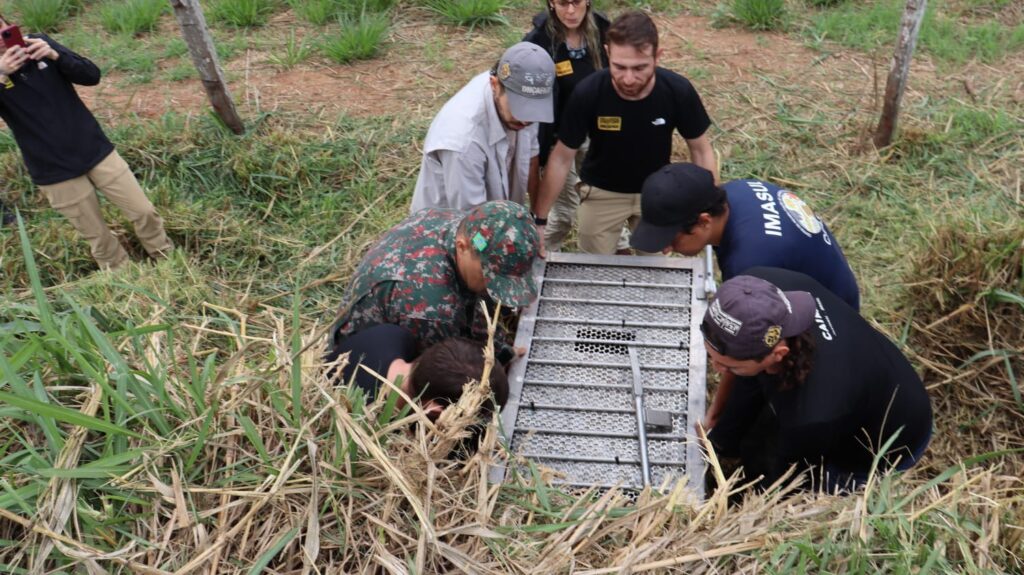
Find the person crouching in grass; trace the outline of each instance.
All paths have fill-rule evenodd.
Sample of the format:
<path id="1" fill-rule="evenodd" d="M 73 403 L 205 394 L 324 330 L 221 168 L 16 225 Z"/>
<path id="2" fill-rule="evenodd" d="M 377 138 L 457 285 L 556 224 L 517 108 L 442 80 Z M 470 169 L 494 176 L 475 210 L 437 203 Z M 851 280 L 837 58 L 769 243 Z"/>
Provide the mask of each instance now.
<path id="1" fill-rule="evenodd" d="M 381 324 L 364 329 L 333 344 L 323 359 L 328 367 L 326 374 L 331 383 L 344 385 L 350 382 L 364 392 L 367 404 L 387 396 L 381 376 L 396 385 L 408 397 L 416 400 L 430 421 L 436 421 L 447 407 L 458 402 L 466 385 L 471 381 L 479 381 L 483 375 L 485 364 L 484 343 L 461 337 L 450 337 L 428 347 L 420 354 L 415 336 L 406 328 L 393 324 Z M 494 412 L 501 410 L 508 400 L 509 388 L 505 369 L 496 361 L 491 369 L 488 382 L 491 390 L 491 398 L 483 403 L 478 414 L 480 425 L 472 427 L 471 436 L 461 444 L 465 451 L 471 452 L 475 450 L 480 435 Z M 349 353 L 348 362 L 339 372 L 333 364 L 345 353 Z M 399 409 L 405 406 L 405 400 L 400 396 L 395 405 Z"/>
<path id="2" fill-rule="evenodd" d="M 879 471 L 909 469 L 920 460 L 931 438 L 932 408 L 922 381 L 899 349 L 843 300 L 803 273 L 759 266 L 723 282 L 701 325 L 710 364 L 717 372 L 732 374 L 736 379 L 719 419 L 707 436 L 720 458 L 740 459 L 748 479 L 760 479 L 760 487 L 770 486 L 792 466 L 808 471 L 805 486 L 830 492 L 847 492 L 864 485 L 877 460 Z"/>

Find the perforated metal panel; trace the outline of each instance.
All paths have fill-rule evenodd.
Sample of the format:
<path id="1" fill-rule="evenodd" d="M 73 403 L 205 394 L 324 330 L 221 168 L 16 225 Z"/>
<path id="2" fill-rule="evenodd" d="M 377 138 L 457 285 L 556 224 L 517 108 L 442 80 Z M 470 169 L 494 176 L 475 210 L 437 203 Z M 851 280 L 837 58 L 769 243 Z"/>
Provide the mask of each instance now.
<path id="1" fill-rule="evenodd" d="M 672 428 L 647 432 L 647 449 L 652 485 L 659 486 L 667 478 L 689 476 L 693 490 L 702 495 L 703 461 L 691 424 L 704 415 L 706 358 L 698 327 L 705 308 L 705 262 L 696 258 L 641 257 L 551 253 L 535 270 L 540 297 L 521 314 L 515 345 L 528 349 L 525 357 L 515 361 L 510 370 L 510 399 L 502 414 L 503 429 L 515 452 L 564 474 L 563 482 L 572 485 L 596 485 L 641 488 L 643 483 L 638 422 L 629 349 L 634 347 L 639 362 L 645 409 L 668 411 Z M 492 470 L 492 480 L 501 481 L 505 469 Z"/>

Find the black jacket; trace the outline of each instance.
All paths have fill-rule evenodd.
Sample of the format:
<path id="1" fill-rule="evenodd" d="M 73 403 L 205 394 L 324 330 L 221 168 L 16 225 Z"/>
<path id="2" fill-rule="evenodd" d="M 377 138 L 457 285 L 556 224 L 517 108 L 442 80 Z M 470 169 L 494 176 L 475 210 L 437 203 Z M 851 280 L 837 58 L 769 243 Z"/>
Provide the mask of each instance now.
<path id="1" fill-rule="evenodd" d="M 0 84 L 0 116 L 11 129 L 33 181 L 38 185 L 54 184 L 80 176 L 88 172 L 114 150 L 113 145 L 105 135 L 93 115 L 80 99 L 73 85 L 95 86 L 100 80 L 100 70 L 95 64 L 44 35 L 31 35 L 45 41 L 59 53 L 57 61 L 44 59 L 40 62 L 30 61 L 11 74 L 10 79 L 6 84 Z"/>
<path id="2" fill-rule="evenodd" d="M 606 33 L 610 23 L 606 17 L 595 11 L 594 17 L 598 27 L 600 46 L 595 47 L 587 46 L 589 54 L 582 60 L 573 60 L 571 64 L 571 73 L 566 74 L 559 71 L 570 58 L 564 42 L 556 46 L 547 30 L 548 12 L 538 13 L 533 19 L 533 29 L 524 36 L 523 41 L 536 44 L 547 51 L 556 64 L 556 76 L 554 104 L 554 123 L 540 125 L 538 140 L 540 149 L 539 158 L 541 165 L 545 165 L 551 149 L 557 139 L 559 120 L 563 109 L 577 84 L 595 71 L 590 50 L 599 49 L 602 67 L 608 67 L 608 58 L 604 46 Z"/>

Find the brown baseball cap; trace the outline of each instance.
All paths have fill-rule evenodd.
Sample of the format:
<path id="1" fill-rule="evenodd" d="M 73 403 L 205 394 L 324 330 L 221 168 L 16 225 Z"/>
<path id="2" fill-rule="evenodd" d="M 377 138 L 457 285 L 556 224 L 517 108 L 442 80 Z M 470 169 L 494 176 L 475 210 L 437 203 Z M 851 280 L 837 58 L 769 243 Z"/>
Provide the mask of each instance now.
<path id="1" fill-rule="evenodd" d="M 712 304 L 707 309 L 701 327 L 707 345 L 719 353 L 734 359 L 741 360 L 763 357 L 782 339 L 803 333 L 813 324 L 816 306 L 813 296 L 805 291 L 784 291 L 766 280 L 752 276 L 740 275 L 729 279 L 721 285 Z"/>

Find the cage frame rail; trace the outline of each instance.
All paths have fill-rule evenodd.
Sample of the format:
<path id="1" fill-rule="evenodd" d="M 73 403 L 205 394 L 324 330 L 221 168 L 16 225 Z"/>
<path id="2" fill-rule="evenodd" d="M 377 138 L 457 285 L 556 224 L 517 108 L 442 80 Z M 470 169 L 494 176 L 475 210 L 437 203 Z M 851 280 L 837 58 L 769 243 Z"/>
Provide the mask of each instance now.
<path id="1" fill-rule="evenodd" d="M 547 258 L 535 261 L 534 272 L 538 296 L 520 315 L 515 344 L 526 353 L 512 362 L 508 373 L 509 399 L 500 416 L 501 435 L 506 446 L 511 446 L 516 431 L 599 437 L 615 437 L 638 440 L 686 439 L 684 460 L 671 459 L 673 465 L 685 460 L 685 477 L 692 492 L 699 498 L 703 498 L 703 452 L 693 424 L 703 419 L 706 401 L 705 379 L 707 362 L 699 326 L 708 302 L 708 290 L 714 290 L 713 270 L 707 257 L 626 256 L 549 252 Z M 534 337 L 539 321 L 619 328 L 679 328 L 675 323 L 643 322 L 624 318 L 620 321 L 581 318 L 577 320 L 537 315 L 542 301 L 620 306 L 625 310 L 635 308 L 637 303 L 581 298 L 555 298 L 542 296 L 546 280 L 556 284 L 681 290 L 689 300 L 686 304 L 646 303 L 652 307 L 689 308 L 688 341 L 673 345 L 652 341 L 600 340 L 600 344 L 621 346 L 628 349 L 621 362 L 597 361 L 587 362 L 586 367 L 624 369 L 633 376 L 619 384 L 599 386 L 627 390 L 636 398 L 634 386 L 636 376 L 630 356 L 635 356 L 642 371 L 678 372 L 686 377 L 686 385 L 677 389 L 665 386 L 644 387 L 643 391 L 685 392 L 686 429 L 672 429 L 670 433 L 644 433 L 642 405 L 631 410 L 641 423 L 632 434 L 615 432 L 595 433 L 539 428 L 529 425 L 518 431 L 515 424 L 521 409 L 531 410 L 530 401 L 522 402 L 524 385 L 540 384 L 525 377 L 529 364 L 573 367 L 580 364 L 568 360 L 531 358 Z M 692 286 L 674 283 L 546 278 L 545 273 L 551 264 L 633 268 L 647 268 L 690 271 Z M 689 365 L 643 363 L 643 349 L 686 349 L 689 354 Z M 643 483 L 651 483 L 650 468 L 668 461 L 652 458 L 645 445 L 642 453 L 623 454 L 620 460 L 623 465 L 636 465 L 635 461 L 646 460 Z M 491 466 L 489 480 L 496 483 L 504 481 L 507 470 L 505 462 L 499 461 Z M 527 450 L 522 456 L 542 463 L 560 458 Z M 581 343 L 571 338 L 545 338 L 539 335 L 535 341 L 557 340 L 561 343 Z M 554 406 L 535 404 L 535 408 L 575 409 L 571 406 Z M 541 384 L 555 386 L 574 382 L 545 381 Z M 570 477 L 556 481 L 560 484 L 576 485 Z M 610 482 L 621 487 L 641 489 L 643 485 L 626 485 Z M 579 458 L 567 456 L 562 461 Z"/>

